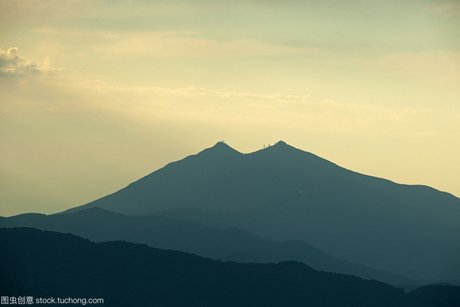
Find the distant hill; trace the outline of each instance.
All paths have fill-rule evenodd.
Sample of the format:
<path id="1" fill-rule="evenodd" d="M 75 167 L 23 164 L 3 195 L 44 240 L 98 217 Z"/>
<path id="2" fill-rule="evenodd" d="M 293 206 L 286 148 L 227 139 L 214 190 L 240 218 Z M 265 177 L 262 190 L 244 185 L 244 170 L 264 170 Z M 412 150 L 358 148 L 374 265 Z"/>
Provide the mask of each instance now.
<path id="1" fill-rule="evenodd" d="M 117 192 L 85 205 L 69 210 L 74 211 L 95 207 L 99 207 L 126 214 L 150 214 L 155 213 L 220 227 L 236 227 L 267 238 L 279 240 L 299 240 L 308 242 L 330 254 L 345 260 L 411 277 L 418 280 L 457 280 L 460 275 L 460 200 L 452 195 L 429 187 L 397 184 L 388 180 L 360 174 L 346 169 L 310 153 L 299 150 L 283 142 L 251 154 L 242 154 L 223 143 L 171 164 L 142 178 Z"/>
<path id="2" fill-rule="evenodd" d="M 155 215 L 135 216 L 129 216 L 97 208 L 91 208 L 71 213 L 50 215 L 38 214 L 24 214 L 12 217 L 0 219 L 0 227 L 29 227 L 66 233 L 70 233 L 96 241 L 123 240 L 138 243 L 144 243 L 154 247 L 188 252 L 216 259 L 244 262 L 278 262 L 288 260 L 294 260 L 302 262 L 318 270 L 349 274 L 385 282 L 396 285 L 419 285 L 423 283 L 394 274 L 343 261 L 329 255 L 304 242 L 298 241 L 276 242 L 260 238 L 242 230 L 234 229 L 221 229 L 204 226 L 199 224 Z"/>
<path id="3" fill-rule="evenodd" d="M 430 285 L 422 287 L 410 292 L 409 295 L 413 301 L 428 303 L 436 306 L 451 307 L 460 307 L 460 287 L 456 286 L 448 285 Z"/>
<path id="4" fill-rule="evenodd" d="M 379 282 L 364 280 L 346 275 L 318 272 L 303 264 L 292 262 L 284 262 L 277 264 L 240 264 L 229 262 L 220 262 L 184 253 L 153 248 L 142 245 L 123 242 L 96 243 L 71 235 L 24 228 L 0 229 L 0 245 L 2 249 L 0 260 L 2 295 L 18 296 L 27 294 L 36 297 L 58 297 L 103 298 L 105 306 L 216 306 L 308 306 L 312 307 L 345 306 L 400 306 L 435 307 L 440 305 L 425 303 L 406 294 L 401 290 Z"/>

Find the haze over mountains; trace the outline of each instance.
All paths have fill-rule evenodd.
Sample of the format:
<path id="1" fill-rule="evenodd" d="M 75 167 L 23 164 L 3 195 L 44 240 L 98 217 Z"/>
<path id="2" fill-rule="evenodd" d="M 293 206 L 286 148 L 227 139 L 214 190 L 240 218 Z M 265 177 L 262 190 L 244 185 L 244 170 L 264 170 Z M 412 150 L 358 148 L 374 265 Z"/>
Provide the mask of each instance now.
<path id="1" fill-rule="evenodd" d="M 459 287 L 421 288 L 412 294 L 376 281 L 370 281 L 350 276 L 316 271 L 304 264 L 293 262 L 284 262 L 277 264 L 242 264 L 216 261 L 180 252 L 163 250 L 126 242 L 116 242 L 94 243 L 72 235 L 21 228 L 13 229 L 0 229 L 0 244 L 4 249 L 0 255 L 0 263 L 2 290 L 12 296 L 29 295 L 41 297 L 81 297 L 103 298 L 106 306 L 271 306 L 303 306 L 320 307 L 353 306 L 432 307 L 453 306 L 460 297 Z"/>
<path id="2" fill-rule="evenodd" d="M 350 171 L 310 153 L 299 150 L 283 142 L 251 154 L 242 154 L 220 141 L 213 147 L 179 161 L 171 163 L 118 191 L 88 204 L 69 210 L 71 212 L 96 207 L 130 215 L 149 214 L 159 214 L 222 228 L 235 227 L 272 240 L 299 240 L 307 242 L 336 257 L 373 268 L 388 271 L 418 280 L 459 280 L 460 271 L 460 200 L 452 195 L 429 187 L 404 185 Z"/>
<path id="3" fill-rule="evenodd" d="M 294 241 L 276 242 L 258 237 L 238 229 L 219 229 L 191 222 L 154 215 L 142 215 L 130 216 L 97 208 L 91 208 L 71 213 L 50 215 L 38 214 L 24 214 L 7 218 L 0 218 L 0 227 L 28 227 L 65 233 L 70 233 L 99 242 L 117 240 L 148 244 L 153 247 L 187 252 L 216 259 L 260 263 L 276 262 L 291 260 L 300 261 L 318 270 L 348 274 L 370 279 L 373 279 L 400 286 L 409 285 L 413 286 L 423 284 L 423 282 L 409 279 L 389 272 L 381 271 L 344 261 L 329 255 L 302 241 Z"/>
<path id="4" fill-rule="evenodd" d="M 422 287 L 408 293 L 381 282 L 411 289 L 424 284 L 460 281 L 460 198 L 425 186 L 411 186 L 353 172 L 310 153 L 299 150 L 282 142 L 251 154 L 242 154 L 220 141 L 215 146 L 176 162 L 171 163 L 116 192 L 87 204 L 54 215 L 26 214 L 0 219 L 0 233 L 0 245 L 8 251 L 0 255 L 3 274 L 0 281 L 12 295 L 22 295 L 21 291 L 39 295 L 103 296 L 111 301 L 110 306 L 124 306 L 128 302 L 119 294 L 127 290 L 135 305 L 147 303 L 169 306 L 345 306 L 405 306 L 458 307 L 460 287 L 444 285 Z M 73 234 L 102 243 L 94 243 L 72 236 L 17 227 L 28 227 Z M 124 242 L 105 242 L 115 240 L 147 244 L 151 247 Z M 170 250 L 186 252 L 215 259 L 207 259 Z M 240 263 L 222 263 L 228 259 Z"/>

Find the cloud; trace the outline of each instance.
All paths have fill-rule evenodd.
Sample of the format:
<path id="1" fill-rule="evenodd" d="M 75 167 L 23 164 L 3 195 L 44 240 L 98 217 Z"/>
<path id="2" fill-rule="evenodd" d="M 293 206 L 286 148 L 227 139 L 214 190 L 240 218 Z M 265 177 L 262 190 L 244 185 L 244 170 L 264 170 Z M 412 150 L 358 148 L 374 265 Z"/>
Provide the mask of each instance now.
<path id="1" fill-rule="evenodd" d="M 13 76 L 24 75 L 22 76 L 31 75 L 39 74 L 41 70 L 39 65 L 35 63 L 29 61 L 18 55 L 18 47 L 11 47 L 4 49 L 0 49 L 0 76 Z"/>
<path id="2" fill-rule="evenodd" d="M 54 75 L 56 77 L 63 77 L 66 75 L 60 73 L 67 73 L 67 75 L 81 73 L 81 70 L 71 69 L 64 67 L 58 67 L 51 65 L 50 57 L 46 57 L 40 62 L 34 62 L 20 55 L 19 54 L 19 47 L 0 48 L 0 77 L 15 77 L 46 76 L 50 77 Z"/>
<path id="3" fill-rule="evenodd" d="M 96 114 L 101 117 L 115 117 L 121 120 L 149 126 L 153 123 L 168 125 L 172 123 L 180 127 L 188 126 L 225 127 L 229 126 L 240 127 L 281 127 L 298 131 L 324 131 L 342 134 L 350 133 L 380 135 L 395 135 L 407 130 L 407 134 L 413 136 L 414 130 L 429 131 L 424 122 L 430 123 L 433 117 L 439 118 L 430 107 L 424 107 L 387 105 L 339 101 L 306 93 L 258 92 L 231 90 L 221 90 L 213 88 L 193 86 L 167 87 L 160 85 L 130 86 L 91 79 L 89 75 L 66 70 L 57 71 L 52 67 L 45 70 L 46 60 L 44 65 L 29 64 L 40 74 L 40 78 L 28 78 L 19 82 L 4 82 L 4 88 L 16 87 L 14 91 L 0 95 L 6 103 L 3 110 L 19 114 L 25 111 L 30 112 L 31 107 L 36 107 L 39 113 L 48 112 L 48 116 L 71 114 Z M 9 51 L 9 57 L 18 57 L 16 48 Z"/>

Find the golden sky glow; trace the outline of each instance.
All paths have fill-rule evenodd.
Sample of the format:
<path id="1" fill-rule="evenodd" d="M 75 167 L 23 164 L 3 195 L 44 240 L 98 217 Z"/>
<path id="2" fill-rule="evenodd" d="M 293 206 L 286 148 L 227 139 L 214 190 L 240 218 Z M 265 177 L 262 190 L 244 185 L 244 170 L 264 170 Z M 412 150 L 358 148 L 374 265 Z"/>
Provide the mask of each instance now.
<path id="1" fill-rule="evenodd" d="M 226 1 L 194 0 L 151 1 L 67 0 L 0 0 L 0 216 L 26 212 L 54 212 L 87 202 L 111 192 L 171 161 L 176 160 L 210 146 L 222 139 L 241 152 L 250 152 L 281 139 L 300 149 L 312 152 L 350 169 L 407 184 L 425 184 L 460 196 L 460 3 L 454 0 L 363 1 L 274 0 Z"/>

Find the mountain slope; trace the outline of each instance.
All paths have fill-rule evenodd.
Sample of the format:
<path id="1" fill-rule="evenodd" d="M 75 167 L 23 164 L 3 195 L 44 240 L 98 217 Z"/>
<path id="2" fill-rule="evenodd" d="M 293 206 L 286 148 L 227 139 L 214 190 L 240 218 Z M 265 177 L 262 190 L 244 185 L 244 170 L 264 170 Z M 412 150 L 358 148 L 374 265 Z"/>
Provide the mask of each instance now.
<path id="1" fill-rule="evenodd" d="M 401 290 L 376 281 L 368 281 L 346 275 L 318 272 L 300 263 L 290 262 L 275 264 L 248 264 L 224 263 L 178 252 L 150 248 L 146 246 L 123 242 L 94 243 L 71 235 L 20 228 L 18 229 L 0 229 L 0 243 L 4 250 L 0 255 L 0 261 L 2 292 L 10 296 L 27 294 L 37 297 L 98 297 L 104 299 L 104 304 L 111 306 L 318 306 L 326 307 L 331 306 L 437 306 L 420 302 L 412 302 L 410 297 Z"/>
<path id="2" fill-rule="evenodd" d="M 458 279 L 460 272 L 458 261 L 460 257 L 460 200 L 452 195 L 427 187 L 402 185 L 387 180 L 355 173 L 314 155 L 294 148 L 280 141 L 275 146 L 250 154 L 241 154 L 222 142 L 198 154 L 170 164 L 115 193 L 73 210 L 94 207 L 99 207 L 127 214 L 144 214 L 157 213 L 222 227 L 237 227 L 265 237 L 280 240 L 300 240 L 308 242 L 337 257 L 422 280 L 445 280 Z"/>
<path id="3" fill-rule="evenodd" d="M 355 275 L 365 278 L 374 279 L 396 285 L 415 285 L 420 283 L 388 272 L 380 271 L 337 259 L 325 253 L 310 245 L 300 241 L 282 242 L 275 242 L 258 237 L 237 229 L 220 229 L 203 226 L 198 224 L 160 216 L 149 215 L 143 216 L 129 216 L 111 212 L 97 207 L 71 213 L 50 215 L 38 214 L 26 214 L 0 219 L 0 227 L 27 227 L 73 234 L 96 241 L 123 240 L 138 243 L 144 243 L 154 247 L 188 252 L 216 259 L 244 262 L 277 262 L 289 260 L 300 261 L 318 270 Z"/>

